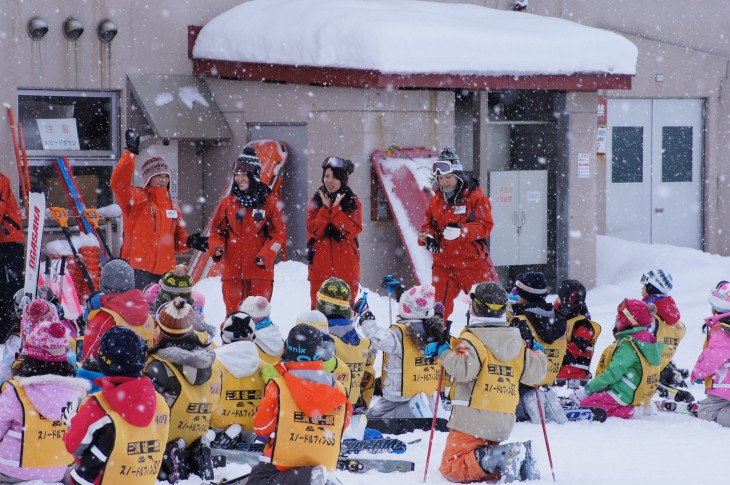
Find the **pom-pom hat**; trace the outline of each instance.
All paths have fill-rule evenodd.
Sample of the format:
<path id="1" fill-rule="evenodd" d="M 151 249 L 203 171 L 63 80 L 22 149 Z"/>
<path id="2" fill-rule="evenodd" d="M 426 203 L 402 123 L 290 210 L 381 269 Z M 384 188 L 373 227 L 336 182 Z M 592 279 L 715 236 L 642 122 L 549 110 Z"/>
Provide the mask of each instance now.
<path id="1" fill-rule="evenodd" d="M 399 316 L 404 319 L 421 319 L 430 318 L 434 315 L 435 295 L 435 288 L 430 285 L 425 285 L 421 286 L 415 286 L 402 294 L 399 303 Z"/>
<path id="2" fill-rule="evenodd" d="M 722 281 L 712 290 L 709 298 L 709 302 L 715 311 L 721 314 L 730 312 L 730 282 Z"/>
<path id="3" fill-rule="evenodd" d="M 164 304 L 158 309 L 156 318 L 160 331 L 160 336 L 164 338 L 175 339 L 180 339 L 194 332 L 194 326 L 196 322 L 196 314 L 192 306 L 181 297 L 177 297 L 170 302 Z"/>
<path id="4" fill-rule="evenodd" d="M 105 332 L 101 337 L 100 342 L 97 361 L 100 369 L 106 376 L 124 376 L 135 377 L 140 375 L 146 365 L 147 357 L 147 345 L 141 336 L 128 327 L 114 326 Z"/>
<path id="5" fill-rule="evenodd" d="M 271 306 L 269 301 L 264 296 L 249 296 L 239 305 L 239 310 L 248 314 L 257 322 L 270 316 L 271 312 Z"/>
<path id="6" fill-rule="evenodd" d="M 152 178 L 157 175 L 166 174 L 170 177 L 170 168 L 166 161 L 161 156 L 155 156 L 146 160 L 142 165 L 141 170 L 141 174 L 143 181 L 143 186 L 147 186 Z"/>

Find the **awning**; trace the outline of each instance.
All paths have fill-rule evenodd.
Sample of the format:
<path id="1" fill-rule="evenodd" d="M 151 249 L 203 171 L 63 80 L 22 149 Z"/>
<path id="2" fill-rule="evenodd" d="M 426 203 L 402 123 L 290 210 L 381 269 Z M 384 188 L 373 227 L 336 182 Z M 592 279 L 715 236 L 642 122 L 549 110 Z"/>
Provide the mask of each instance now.
<path id="1" fill-rule="evenodd" d="M 155 135 L 161 138 L 191 140 L 231 140 L 232 133 L 225 119 L 218 108 L 208 88 L 202 80 L 190 75 L 129 74 L 130 88 L 134 98 Z"/>

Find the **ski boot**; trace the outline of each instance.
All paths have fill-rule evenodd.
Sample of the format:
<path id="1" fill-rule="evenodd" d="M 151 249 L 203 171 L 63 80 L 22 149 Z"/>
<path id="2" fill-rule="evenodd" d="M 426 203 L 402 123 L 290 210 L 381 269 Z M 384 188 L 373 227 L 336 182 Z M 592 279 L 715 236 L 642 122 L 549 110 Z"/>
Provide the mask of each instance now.
<path id="1" fill-rule="evenodd" d="M 205 436 L 192 444 L 188 451 L 188 463 L 191 473 L 196 475 L 205 480 L 212 480 L 214 477 L 213 467 L 210 444 L 209 440 Z"/>
<path id="2" fill-rule="evenodd" d="M 182 438 L 168 443 L 164 453 L 161 467 L 158 478 L 161 480 L 166 480 L 172 484 L 177 483 L 178 481 L 187 479 L 190 475 L 190 469 L 188 465 L 188 451 L 184 441 Z"/>
<path id="3" fill-rule="evenodd" d="M 217 449 L 234 449 L 240 440 L 242 428 L 239 424 L 233 424 L 224 431 L 219 432 L 211 442 L 209 447 Z"/>
<path id="4" fill-rule="evenodd" d="M 537 462 L 534 460 L 531 449 L 531 441 L 524 442 L 525 450 L 525 458 L 520 468 L 519 476 L 520 481 L 535 480 L 540 480 L 540 471 Z"/>
<path id="5" fill-rule="evenodd" d="M 500 473 L 500 479 L 504 479 L 507 484 L 521 479 L 522 474 L 534 474 L 537 468 L 531 463 L 525 466 L 525 469 L 523 473 L 523 462 L 528 459 L 527 450 L 530 449 L 530 454 L 529 458 L 531 461 L 531 456 L 530 441 L 523 443 L 510 443 L 502 445 L 489 446 L 475 449 L 474 452 L 478 462 L 483 470 L 488 474 L 492 474 L 497 471 Z"/>

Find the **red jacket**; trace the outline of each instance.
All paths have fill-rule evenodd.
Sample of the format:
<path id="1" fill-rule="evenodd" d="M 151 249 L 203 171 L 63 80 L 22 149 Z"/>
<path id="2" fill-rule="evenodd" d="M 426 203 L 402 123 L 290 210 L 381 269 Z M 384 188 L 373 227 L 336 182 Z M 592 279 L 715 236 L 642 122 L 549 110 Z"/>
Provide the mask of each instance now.
<path id="1" fill-rule="evenodd" d="M 85 332 L 82 356 L 82 361 L 90 356 L 97 357 L 101 336 L 110 328 L 115 326 L 114 318 L 103 309 L 107 308 L 119 314 L 129 326 L 140 326 L 144 325 L 149 315 L 149 306 L 140 289 L 133 289 L 123 293 L 105 295 L 101 297 L 101 311 L 89 319 Z"/>
<path id="2" fill-rule="evenodd" d="M 341 205 L 328 208 L 323 205 L 317 194 L 310 202 L 307 212 L 307 238 L 310 257 L 309 272 L 309 280 L 314 281 L 322 281 L 330 277 L 337 277 L 347 282 L 360 280 L 360 255 L 357 237 L 362 231 L 362 214 L 361 205 L 357 197 L 348 188 L 349 199 L 352 209 L 346 212 Z"/>
<path id="3" fill-rule="evenodd" d="M 73 471 L 88 482 L 96 484 L 100 483 L 106 463 L 99 460 L 98 456 L 109 456 L 114 447 L 116 434 L 113 422 L 107 418 L 106 414 L 92 394 L 80 407 L 77 413 L 71 420 L 71 425 L 63 437 L 67 451 L 78 458 Z M 139 427 L 148 426 L 155 416 L 157 409 L 157 395 L 151 380 L 146 377 L 102 377 L 93 382 L 102 389 L 101 393 L 113 409 L 120 414 L 128 423 Z M 72 478 L 72 483 L 82 483 Z"/>
<path id="4" fill-rule="evenodd" d="M 657 308 L 657 314 L 666 324 L 671 326 L 675 324 L 680 320 L 681 316 L 675 302 L 671 296 L 663 296 L 649 295 L 643 300 L 647 303 L 653 302 Z"/>
<path id="5" fill-rule="evenodd" d="M 187 251 L 186 241 L 188 236 L 185 230 L 181 211 L 176 202 L 172 200 L 167 189 L 147 186 L 143 188 L 133 187 L 133 180 L 136 156 L 126 149 L 111 176 L 110 184 L 116 199 L 122 210 L 124 228 L 123 241 L 120 257 L 128 261 L 134 269 L 161 275 L 174 267 L 176 263 L 175 253 Z"/>
<path id="6" fill-rule="evenodd" d="M 211 256 L 219 248 L 223 248 L 221 280 L 244 279 L 274 280 L 274 261 L 277 253 L 270 248 L 276 243 L 283 247 L 286 242 L 286 230 L 282 212 L 278 205 L 278 199 L 272 194 L 267 195 L 265 204 L 259 207 L 244 208 L 235 195 L 229 195 L 220 202 L 213 217 L 209 242 Z M 255 264 L 256 257 L 264 257 L 265 269 Z"/>
<path id="7" fill-rule="evenodd" d="M 12 190 L 9 178 L 0 172 L 0 243 L 23 243 L 25 239 L 22 228 L 22 219 L 17 201 Z"/>
<path id="8" fill-rule="evenodd" d="M 320 416 L 344 404 L 346 405 L 346 413 L 344 426 L 345 430 L 349 424 L 352 413 L 352 406 L 344 392 L 336 387 L 336 382 L 333 378 L 333 385 L 328 385 L 295 377 L 291 380 L 285 377 L 287 386 L 297 405 L 306 416 Z M 276 432 L 279 413 L 279 393 L 275 382 L 269 382 L 266 387 L 264 395 L 254 416 L 253 423 L 255 433 L 260 436 L 269 437 Z M 323 371 L 323 362 L 319 361 L 295 362 L 280 362 L 275 365 L 276 369 L 282 377 L 290 371 Z M 270 458 L 272 453 L 272 444 L 275 437 L 271 437 L 264 450 L 263 455 Z"/>
<path id="9" fill-rule="evenodd" d="M 421 230 L 429 233 L 438 241 L 441 252 L 433 255 L 434 265 L 450 267 L 468 268 L 475 259 L 483 259 L 488 255 L 487 238 L 490 234 L 494 224 L 491 212 L 491 205 L 488 199 L 481 190 L 476 180 L 471 180 L 455 202 L 451 204 L 447 202 L 442 191 L 438 189 L 436 194 L 430 198 L 426 214 L 426 221 Z M 442 238 L 442 230 L 450 223 L 458 224 L 461 228 L 461 237 L 449 241 Z M 419 245 L 425 245 L 419 241 Z"/>

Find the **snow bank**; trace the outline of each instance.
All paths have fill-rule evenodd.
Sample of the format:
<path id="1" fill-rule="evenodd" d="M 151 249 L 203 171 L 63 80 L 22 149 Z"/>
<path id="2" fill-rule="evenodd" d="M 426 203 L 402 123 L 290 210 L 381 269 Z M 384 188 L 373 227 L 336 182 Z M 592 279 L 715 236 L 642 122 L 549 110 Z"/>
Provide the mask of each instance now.
<path id="1" fill-rule="evenodd" d="M 563 75 L 586 73 L 635 74 L 638 50 L 631 42 L 617 34 L 560 19 L 469 5 L 409 0 L 251 0 L 229 10 L 208 22 L 200 32 L 193 50 L 194 58 L 233 61 L 364 69 L 371 69 L 386 73 L 436 73 L 502 75 L 528 74 Z"/>

